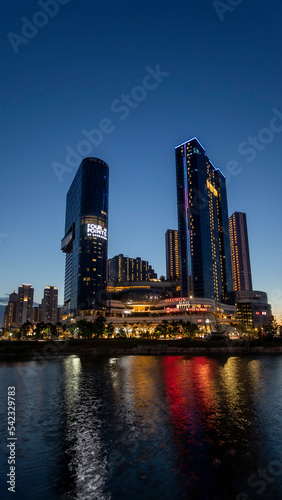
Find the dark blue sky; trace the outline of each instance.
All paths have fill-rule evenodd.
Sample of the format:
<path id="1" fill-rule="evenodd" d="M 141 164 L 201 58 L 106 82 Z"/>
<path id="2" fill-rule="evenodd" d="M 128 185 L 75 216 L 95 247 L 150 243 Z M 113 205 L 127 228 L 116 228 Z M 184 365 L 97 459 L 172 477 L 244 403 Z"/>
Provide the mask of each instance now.
<path id="1" fill-rule="evenodd" d="M 0 296 L 4 298 L 23 282 L 31 283 L 35 289 L 35 300 L 39 302 L 46 285 L 57 285 L 63 303 L 64 256 L 60 251 L 60 241 L 64 234 L 65 197 L 77 168 L 62 174 L 60 182 L 52 167 L 54 161 L 66 165 L 66 146 L 76 150 L 81 140 L 87 140 L 82 131 L 100 128 L 102 119 L 111 119 L 111 133 L 103 134 L 102 141 L 84 156 L 98 156 L 110 165 L 109 257 L 119 253 L 148 260 L 158 274 L 165 274 L 164 234 L 167 228 L 177 228 L 174 146 L 194 136 L 199 138 L 212 162 L 225 173 L 229 161 L 236 161 L 234 173 L 228 180 L 229 213 L 245 211 L 247 216 L 254 288 L 267 292 L 276 314 L 282 314 L 281 205 L 281 162 L 282 158 L 281 33 L 282 5 L 278 0 L 230 2 L 234 7 L 223 1 L 221 19 L 212 1 L 173 1 L 154 2 L 65 0 L 48 15 L 37 15 L 47 1 L 5 2 L 0 20 L 2 76 L 1 121 L 1 200 L 0 246 L 1 264 Z M 166 74 L 156 88 L 145 91 L 139 88 L 150 67 L 154 71 L 158 65 Z M 139 99 L 122 111 L 117 111 L 123 96 L 131 93 Z M 32 32 L 26 28 L 22 18 L 45 25 Z"/>

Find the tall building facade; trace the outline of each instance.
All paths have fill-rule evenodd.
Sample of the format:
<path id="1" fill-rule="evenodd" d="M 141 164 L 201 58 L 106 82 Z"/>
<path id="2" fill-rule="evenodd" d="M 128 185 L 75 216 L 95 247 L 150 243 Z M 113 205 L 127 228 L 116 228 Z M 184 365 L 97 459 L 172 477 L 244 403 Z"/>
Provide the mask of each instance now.
<path id="1" fill-rule="evenodd" d="M 16 328 L 17 326 L 17 318 L 18 302 L 18 298 L 19 298 L 18 294 L 15 290 L 13 293 L 9 295 L 9 299 L 8 304 L 5 308 L 3 324 L 3 328 L 5 329 L 12 328 Z"/>
<path id="2" fill-rule="evenodd" d="M 55 324 L 57 322 L 58 312 L 58 291 L 56 287 L 53 286 L 49 286 L 44 289 L 44 296 L 42 302 L 42 320 L 43 322 L 47 322 Z"/>
<path id="3" fill-rule="evenodd" d="M 41 322 L 42 322 L 42 304 L 33 307 L 33 323 L 35 324 Z"/>
<path id="4" fill-rule="evenodd" d="M 148 281 L 152 279 L 157 279 L 157 275 L 147 261 L 143 261 L 140 257 L 134 258 L 125 257 L 123 254 L 119 254 L 108 260 L 108 280 L 116 282 L 129 282 Z"/>
<path id="5" fill-rule="evenodd" d="M 30 284 L 22 284 L 18 289 L 18 296 L 17 319 L 17 326 L 21 326 L 23 324 L 27 322 L 31 322 L 32 324 L 33 318 L 33 302 L 34 290 Z"/>
<path id="6" fill-rule="evenodd" d="M 107 257 L 108 221 L 109 167 L 103 160 L 96 158 L 87 158 L 82 161 L 69 190 L 67 194 L 66 206 L 65 235 L 62 241 L 62 251 L 66 253 L 65 280 L 64 298 L 65 308 L 70 315 L 80 311 L 87 311 L 102 310 L 104 306 L 103 293 L 106 287 Z"/>
<path id="7" fill-rule="evenodd" d="M 179 250 L 179 245 L 178 230 L 167 230 L 165 236 L 166 260 L 166 278 L 169 280 L 176 281 L 180 279 L 180 273 Z"/>
<path id="8" fill-rule="evenodd" d="M 229 218 L 229 228 L 231 252 L 232 273 L 233 283 L 233 291 L 252 291 L 252 282 L 250 258 L 249 251 L 249 247 L 247 227 L 246 214 L 241 212 L 234 212 Z"/>
<path id="9" fill-rule="evenodd" d="M 184 297 L 202 297 L 214 299 L 223 303 L 229 301 L 229 293 L 232 289 L 232 279 L 227 200 L 225 176 L 214 166 L 206 155 L 203 147 L 196 137 L 175 148 L 176 162 L 177 197 L 178 219 L 181 272 L 181 292 Z"/>

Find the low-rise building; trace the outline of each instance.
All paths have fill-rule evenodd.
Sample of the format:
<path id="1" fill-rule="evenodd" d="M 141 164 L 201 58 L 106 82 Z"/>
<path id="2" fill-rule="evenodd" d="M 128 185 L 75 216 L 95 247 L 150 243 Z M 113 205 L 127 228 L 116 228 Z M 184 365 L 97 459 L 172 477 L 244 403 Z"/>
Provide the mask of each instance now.
<path id="1" fill-rule="evenodd" d="M 227 304 L 220 303 L 212 299 L 196 298 L 191 297 L 187 298 L 174 296 L 179 288 L 179 282 L 158 282 L 160 283 L 140 284 L 134 284 L 134 286 L 108 286 L 107 317 L 107 323 L 111 322 L 115 324 L 121 324 L 126 323 L 131 324 L 144 322 L 157 324 L 165 320 L 169 322 L 183 320 L 181 321 L 197 324 L 200 330 L 208 331 L 217 329 L 219 324 L 226 325 L 230 325 L 236 323 L 237 319 L 236 312 L 236 306 Z"/>
<path id="2" fill-rule="evenodd" d="M 266 293 L 262 291 L 240 291 L 234 292 L 234 300 L 236 304 L 237 310 L 237 314 L 238 322 L 243 323 L 251 327 L 259 329 L 263 329 L 270 324 L 271 318 L 271 306 L 268 302 L 268 298 Z"/>

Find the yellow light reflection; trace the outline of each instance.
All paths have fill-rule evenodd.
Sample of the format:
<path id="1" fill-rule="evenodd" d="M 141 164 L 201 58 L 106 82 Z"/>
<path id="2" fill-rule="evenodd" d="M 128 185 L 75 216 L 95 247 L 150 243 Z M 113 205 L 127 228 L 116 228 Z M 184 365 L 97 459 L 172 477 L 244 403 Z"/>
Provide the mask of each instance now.
<path id="1" fill-rule="evenodd" d="M 233 411 L 237 411 L 240 405 L 240 387 L 238 374 L 240 359 L 237 357 L 229 357 L 226 363 L 221 369 L 220 374 L 220 378 L 227 395 L 227 402 L 232 410 Z"/>

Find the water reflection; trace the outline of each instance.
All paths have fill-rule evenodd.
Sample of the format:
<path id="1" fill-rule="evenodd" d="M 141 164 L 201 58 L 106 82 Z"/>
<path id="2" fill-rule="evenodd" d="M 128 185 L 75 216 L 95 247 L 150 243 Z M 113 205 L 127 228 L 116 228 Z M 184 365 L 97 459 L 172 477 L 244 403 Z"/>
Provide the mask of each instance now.
<path id="1" fill-rule="evenodd" d="M 92 358 L 71 356 L 66 358 L 16 363 L 12 362 L 0 364 L 0 376 L 4 386 L 17 385 L 18 483 L 18 498 L 32 500 L 107 499 L 213 499 L 234 499 L 243 492 L 246 498 L 256 498 L 258 488 L 250 481 L 250 477 L 256 477 L 260 469 L 267 470 L 274 460 L 281 460 L 282 438 L 282 358 L 269 356 L 253 357 L 230 357 L 124 356 L 117 358 L 98 357 Z M 274 477 L 266 486 L 262 499 L 282 498 L 281 474 Z M 0 428 L 2 435 L 6 436 L 6 413 L 1 409 Z M 2 478 L 6 474 L 7 456 L 0 465 Z M 2 408 L 6 409 L 6 395 L 1 395 Z"/>
<path id="2" fill-rule="evenodd" d="M 81 361 L 79 357 L 74 356 L 70 356 L 69 358 L 64 359 L 64 394 L 65 399 L 67 407 L 67 413 L 70 414 L 74 411 L 76 403 L 79 401 L 80 391 Z"/>

